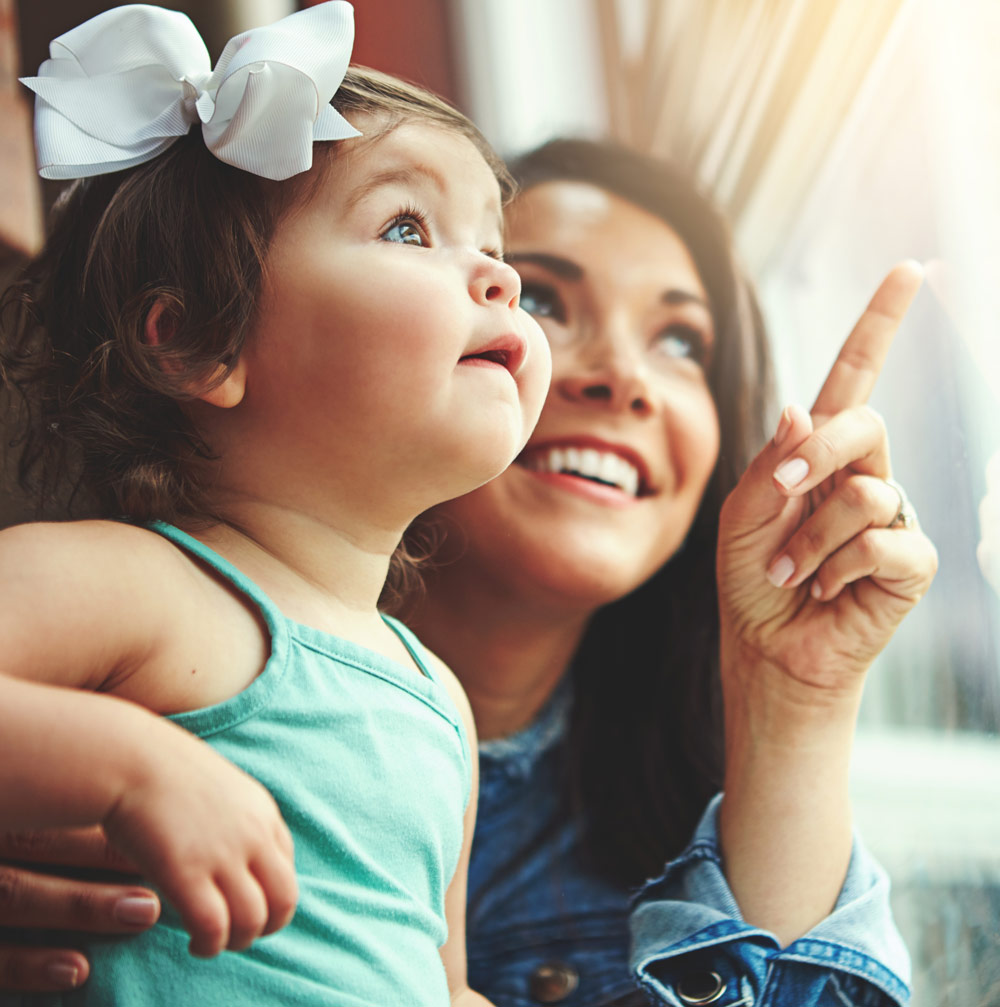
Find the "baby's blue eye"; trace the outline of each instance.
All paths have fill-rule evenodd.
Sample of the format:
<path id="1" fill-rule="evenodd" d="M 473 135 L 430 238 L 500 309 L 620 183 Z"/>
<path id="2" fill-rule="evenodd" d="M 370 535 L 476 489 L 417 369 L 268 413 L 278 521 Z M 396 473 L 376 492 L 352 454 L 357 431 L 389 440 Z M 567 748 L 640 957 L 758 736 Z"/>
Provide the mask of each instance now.
<path id="1" fill-rule="evenodd" d="M 414 221 L 405 219 L 392 224 L 381 236 L 382 240 L 398 243 L 422 246 L 426 244 L 422 232 Z"/>

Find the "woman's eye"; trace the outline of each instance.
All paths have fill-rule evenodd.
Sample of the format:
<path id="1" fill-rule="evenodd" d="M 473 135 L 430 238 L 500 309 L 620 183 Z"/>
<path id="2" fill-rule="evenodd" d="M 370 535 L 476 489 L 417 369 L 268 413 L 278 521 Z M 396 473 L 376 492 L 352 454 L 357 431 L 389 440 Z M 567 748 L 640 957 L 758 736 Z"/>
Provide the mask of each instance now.
<path id="1" fill-rule="evenodd" d="M 395 222 L 381 234 L 381 239 L 390 242 L 422 246 L 427 244 L 422 230 L 417 222 L 409 218 L 405 218 Z"/>
<path id="2" fill-rule="evenodd" d="M 657 352 L 673 359 L 690 359 L 703 366 L 707 357 L 707 347 L 705 338 L 699 330 L 690 326 L 675 324 L 663 329 L 655 338 L 654 345 Z"/>
<path id="3" fill-rule="evenodd" d="M 561 300 L 552 288 L 532 283 L 522 283 L 520 306 L 530 314 L 537 318 L 552 318 L 560 322 L 565 322 L 566 318 L 565 308 Z"/>

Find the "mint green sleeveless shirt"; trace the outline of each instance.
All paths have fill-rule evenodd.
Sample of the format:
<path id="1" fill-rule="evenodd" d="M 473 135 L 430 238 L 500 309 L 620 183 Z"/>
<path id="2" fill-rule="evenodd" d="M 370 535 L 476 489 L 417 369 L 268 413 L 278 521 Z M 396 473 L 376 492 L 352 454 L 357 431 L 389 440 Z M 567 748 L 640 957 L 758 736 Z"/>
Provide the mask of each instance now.
<path id="1" fill-rule="evenodd" d="M 171 717 L 263 783 L 275 798 L 294 837 L 300 900 L 292 923 L 242 952 L 226 952 L 211 961 L 190 957 L 187 937 L 171 907 L 166 907 L 161 922 L 144 936 L 123 941 L 93 940 L 85 949 L 94 962 L 91 979 L 77 992 L 25 1002 L 133 1007 L 144 1005 L 334 1005 L 344 1007 L 445 1007 L 450 1001 L 438 947 L 445 941 L 444 894 L 457 864 L 470 785 L 469 746 L 456 708 L 428 665 L 415 638 L 397 621 L 386 618 L 425 675 L 360 646 L 286 619 L 251 581 L 215 553 L 174 527 L 157 524 L 153 528 L 216 570 L 259 606 L 271 635 L 271 654 L 261 674 L 247 689 L 224 703 Z"/>

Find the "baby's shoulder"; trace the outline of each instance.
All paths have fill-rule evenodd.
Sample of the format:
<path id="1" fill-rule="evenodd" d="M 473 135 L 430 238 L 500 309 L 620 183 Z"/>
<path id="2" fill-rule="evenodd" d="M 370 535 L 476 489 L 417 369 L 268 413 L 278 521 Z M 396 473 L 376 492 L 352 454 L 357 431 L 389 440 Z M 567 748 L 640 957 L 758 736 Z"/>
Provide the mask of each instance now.
<path id="1" fill-rule="evenodd" d="M 109 521 L 77 521 L 22 524 L 0 531 L 0 634 L 8 667 L 23 665 L 34 677 L 54 683 L 104 689 L 120 670 L 140 666 L 169 645 L 177 626 L 168 599 L 183 592 L 184 566 L 175 549 L 149 530 Z"/>
<path id="2" fill-rule="evenodd" d="M 164 536 L 141 526 L 107 521 L 81 521 L 17 526 L 0 533 L 0 652 L 6 642 L 18 643 L 25 664 L 44 662 L 48 682 L 94 688 L 127 698 L 160 713 L 174 713 L 222 702 L 240 691 L 256 678 L 268 658 L 269 641 L 254 606 Z"/>
<path id="3" fill-rule="evenodd" d="M 162 537 L 145 528 L 121 522 L 102 520 L 82 520 L 78 521 L 36 522 L 11 526 L 0 532 L 0 571 L 17 574 L 19 580 L 44 582 L 48 589 L 89 589 L 103 596 L 105 591 L 117 594 L 126 593 L 135 585 L 147 586 L 154 578 L 166 588 L 174 580 L 183 578 L 186 564 L 176 548 Z"/>

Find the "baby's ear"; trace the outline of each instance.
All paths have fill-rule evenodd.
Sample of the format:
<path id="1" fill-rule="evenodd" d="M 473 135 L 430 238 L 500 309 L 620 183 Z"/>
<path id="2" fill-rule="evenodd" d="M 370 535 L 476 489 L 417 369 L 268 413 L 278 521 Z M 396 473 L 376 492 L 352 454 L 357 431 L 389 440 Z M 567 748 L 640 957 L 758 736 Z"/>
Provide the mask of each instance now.
<path id="1" fill-rule="evenodd" d="M 246 389 L 246 368 L 241 355 L 231 371 L 219 382 L 215 383 L 226 370 L 226 365 L 219 363 L 208 380 L 199 382 L 200 389 L 190 388 L 196 398 L 208 404 L 221 408 L 231 408 L 242 402 Z"/>
<path id="2" fill-rule="evenodd" d="M 184 385 L 184 391 L 201 401 L 220 408 L 232 408 L 242 401 L 246 388 L 246 369 L 241 357 L 228 375 L 226 364 L 220 363 L 207 378 L 192 380 Z M 162 346 L 168 344 L 175 332 L 176 321 L 165 300 L 159 298 L 149 311 L 145 324 L 145 340 L 149 346 Z M 162 365 L 165 369 L 171 367 L 167 361 Z M 220 381 L 222 374 L 226 376 Z"/>

